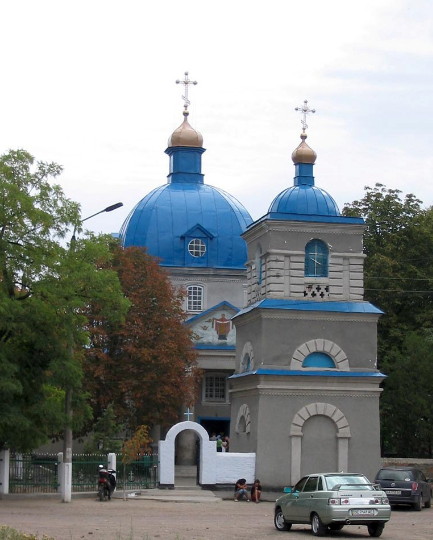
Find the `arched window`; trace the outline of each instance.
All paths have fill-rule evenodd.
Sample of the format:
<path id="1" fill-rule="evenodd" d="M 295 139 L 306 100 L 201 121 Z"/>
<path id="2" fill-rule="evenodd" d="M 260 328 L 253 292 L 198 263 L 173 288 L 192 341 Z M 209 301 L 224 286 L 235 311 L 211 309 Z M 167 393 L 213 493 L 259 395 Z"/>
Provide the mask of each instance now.
<path id="1" fill-rule="evenodd" d="M 302 368 L 313 368 L 311 367 L 320 368 L 336 368 L 335 364 L 332 358 L 328 355 L 324 353 L 320 352 L 314 352 L 306 356 L 302 364 Z"/>
<path id="2" fill-rule="evenodd" d="M 307 244 L 305 250 L 305 277 L 328 277 L 328 259 L 329 253 L 328 248 L 324 242 L 320 240 L 314 239 Z"/>
<path id="3" fill-rule="evenodd" d="M 187 311 L 192 312 L 199 312 L 203 310 L 203 306 L 204 288 L 198 285 L 192 285 L 187 287 Z"/>

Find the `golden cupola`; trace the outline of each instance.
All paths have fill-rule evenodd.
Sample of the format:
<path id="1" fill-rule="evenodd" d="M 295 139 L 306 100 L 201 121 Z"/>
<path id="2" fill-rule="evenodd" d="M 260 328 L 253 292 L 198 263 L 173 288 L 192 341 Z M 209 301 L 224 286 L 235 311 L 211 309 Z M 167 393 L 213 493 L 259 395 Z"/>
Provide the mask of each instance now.
<path id="1" fill-rule="evenodd" d="M 168 147 L 203 147 L 203 136 L 189 124 L 188 119 L 189 112 L 186 110 L 183 111 L 184 120 L 182 124 L 173 132 L 168 141 Z"/>
<path id="2" fill-rule="evenodd" d="M 305 142 L 307 135 L 304 131 L 300 136 L 301 138 L 301 142 L 296 149 L 292 152 L 292 161 L 296 164 L 301 163 L 310 164 L 314 164 L 316 160 L 317 156 L 316 152 Z"/>

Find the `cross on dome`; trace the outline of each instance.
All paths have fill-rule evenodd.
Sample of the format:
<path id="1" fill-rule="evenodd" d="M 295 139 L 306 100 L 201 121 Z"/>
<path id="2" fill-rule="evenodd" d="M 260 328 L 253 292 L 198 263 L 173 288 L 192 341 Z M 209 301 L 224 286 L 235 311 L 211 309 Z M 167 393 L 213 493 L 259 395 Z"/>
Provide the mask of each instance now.
<path id="1" fill-rule="evenodd" d="M 295 110 L 302 113 L 302 118 L 301 120 L 303 132 L 304 134 L 308 126 L 306 120 L 307 115 L 311 113 L 313 114 L 317 111 L 314 109 L 310 109 L 308 106 L 308 101 L 304 100 L 302 107 L 296 107 Z"/>
<path id="2" fill-rule="evenodd" d="M 188 89 L 189 85 L 198 85 L 197 81 L 191 81 L 188 77 L 188 72 L 185 72 L 185 76 L 184 80 L 175 80 L 176 84 L 183 84 L 185 87 L 185 95 L 182 95 L 182 99 L 184 100 L 184 108 L 186 112 L 190 104 L 190 102 L 188 98 Z"/>

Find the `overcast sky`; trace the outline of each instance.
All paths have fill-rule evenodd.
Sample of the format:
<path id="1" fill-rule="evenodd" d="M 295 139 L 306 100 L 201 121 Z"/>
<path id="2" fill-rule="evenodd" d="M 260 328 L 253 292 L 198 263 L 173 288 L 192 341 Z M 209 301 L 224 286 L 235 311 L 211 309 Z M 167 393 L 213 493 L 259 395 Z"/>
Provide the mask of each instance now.
<path id="1" fill-rule="evenodd" d="M 433 204 L 433 2 L 429 0 L 306 0 L 302 1 L 282 0 L 156 0 L 17 0 L 2 3 L 1 16 L 0 152 L 23 147 L 38 159 L 63 164 L 64 172 L 58 180 L 68 197 L 81 203 L 83 218 L 119 200 L 125 207 L 89 220 L 86 227 L 97 232 L 116 232 L 134 205 L 154 188 L 166 183 L 169 157 L 164 154 L 170 134 L 182 123 L 182 87 L 174 83 L 187 72 L 199 84 L 190 90 L 190 124 L 203 134 L 205 153 L 202 160 L 205 182 L 229 192 L 244 204 L 255 220 L 265 214 L 274 196 L 293 183 L 294 169 L 290 154 L 300 141 L 301 116 L 293 110 L 306 99 L 317 112 L 308 118 L 308 142 L 318 155 L 315 167 L 316 185 L 327 190 L 340 205 L 363 197 L 364 187 L 378 182 L 417 195 L 427 207 Z"/>

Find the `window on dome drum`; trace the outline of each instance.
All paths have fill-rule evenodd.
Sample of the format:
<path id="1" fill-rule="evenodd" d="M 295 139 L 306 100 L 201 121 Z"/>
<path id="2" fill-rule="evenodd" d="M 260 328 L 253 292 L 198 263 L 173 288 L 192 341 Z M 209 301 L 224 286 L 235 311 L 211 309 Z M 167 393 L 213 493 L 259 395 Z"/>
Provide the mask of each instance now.
<path id="1" fill-rule="evenodd" d="M 188 244 L 188 251 L 192 257 L 202 257 L 206 252 L 206 244 L 202 241 L 204 240 L 199 239 L 195 238 L 197 239 L 192 239 Z"/>
<path id="2" fill-rule="evenodd" d="M 317 368 L 336 368 L 335 364 L 332 358 L 328 355 L 324 353 L 320 352 L 314 352 L 307 356 L 302 363 L 302 367 L 305 368 L 309 367 L 310 368 L 314 367 Z"/>
<path id="3" fill-rule="evenodd" d="M 305 252 L 305 276 L 312 277 L 328 277 L 328 261 L 329 253 L 328 248 L 323 241 L 314 239 L 306 245 Z"/>
<path id="4" fill-rule="evenodd" d="M 209 374 L 205 376 L 204 383 L 203 401 L 226 402 L 226 376 L 224 375 Z"/>

